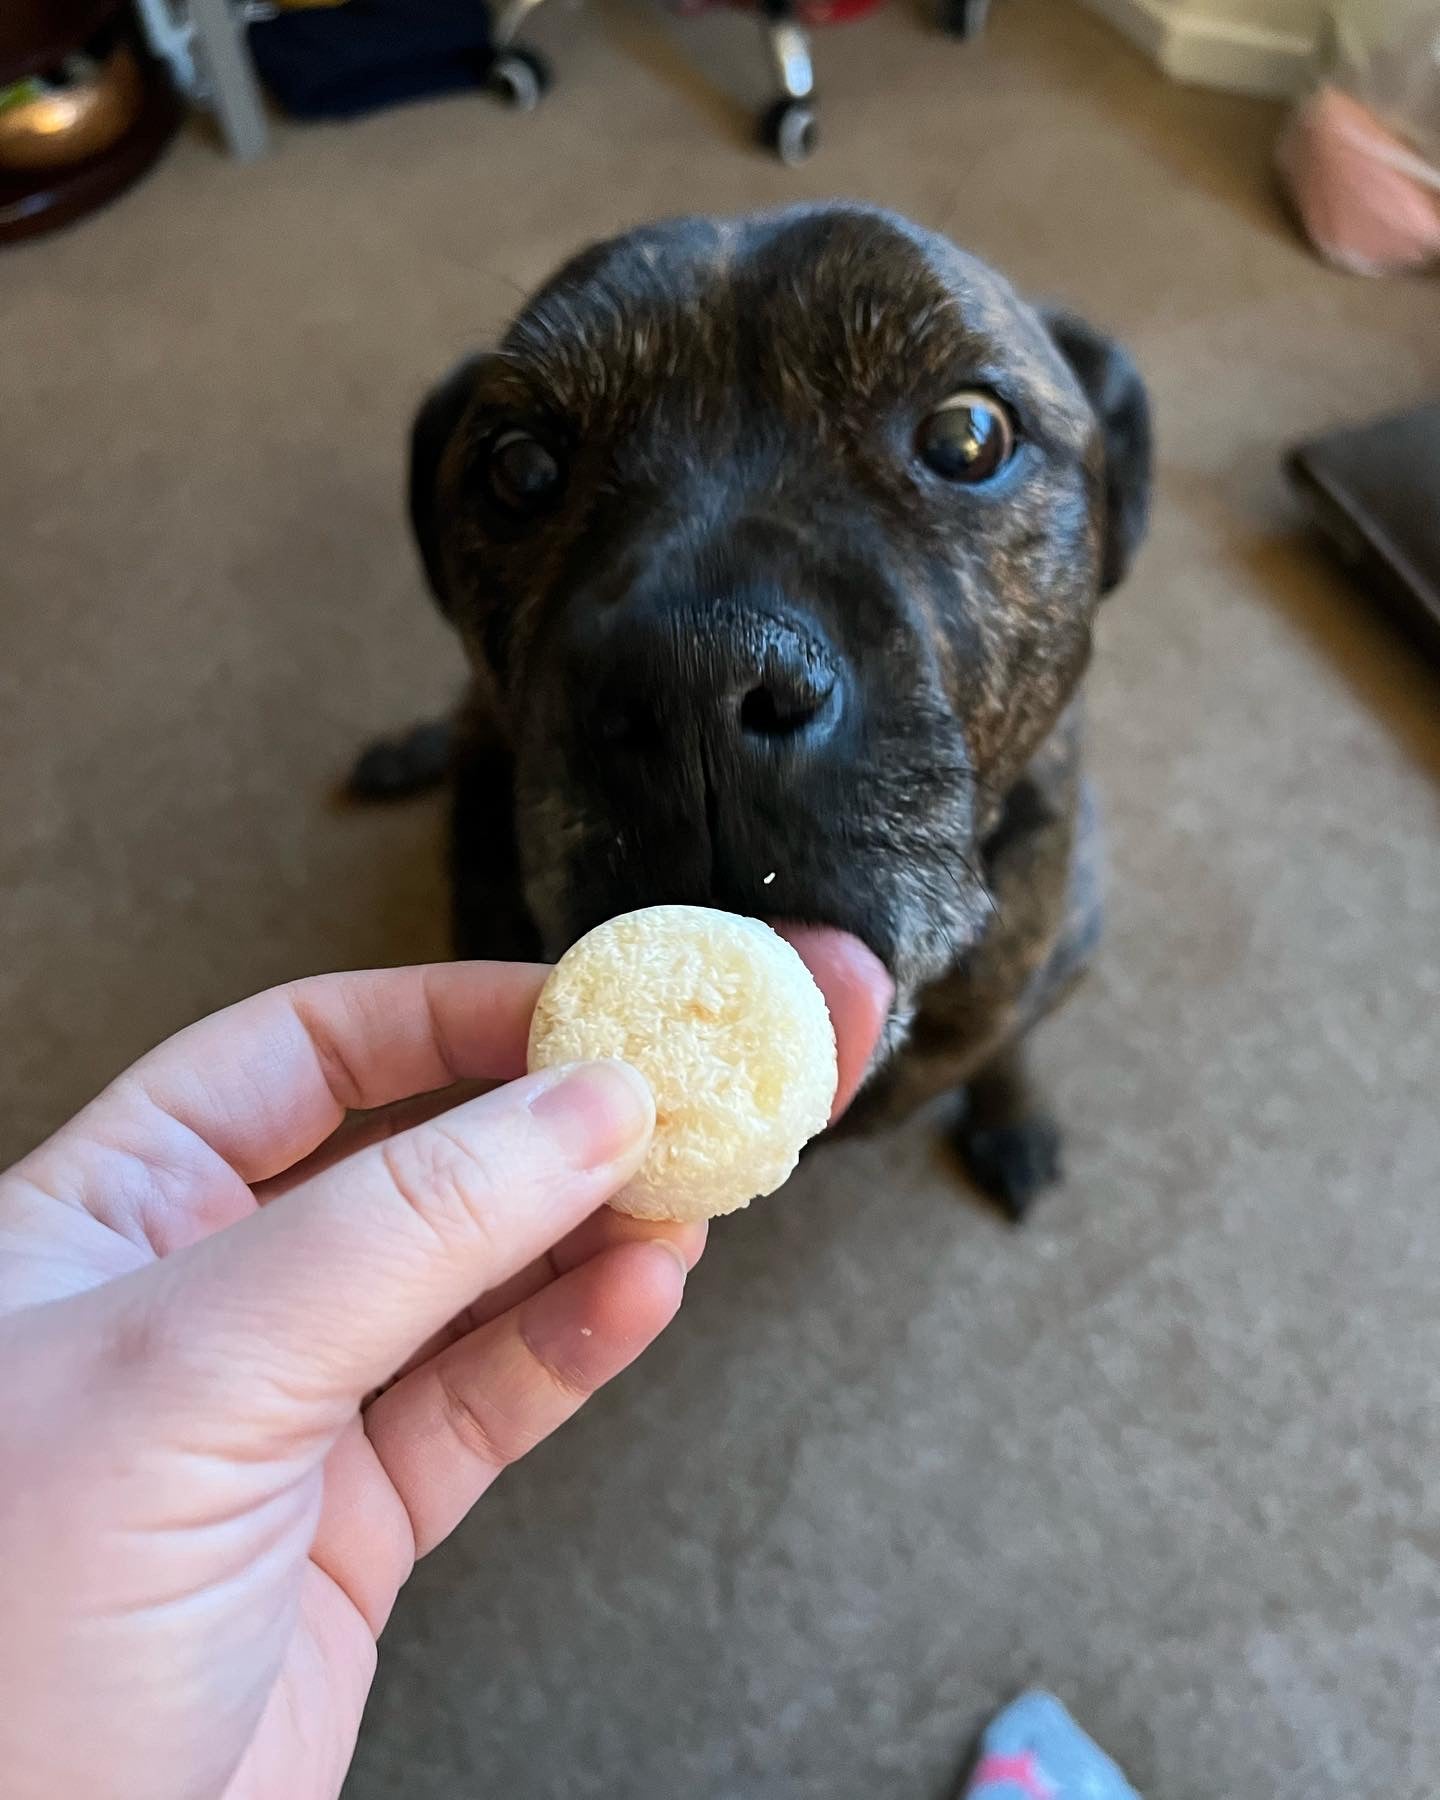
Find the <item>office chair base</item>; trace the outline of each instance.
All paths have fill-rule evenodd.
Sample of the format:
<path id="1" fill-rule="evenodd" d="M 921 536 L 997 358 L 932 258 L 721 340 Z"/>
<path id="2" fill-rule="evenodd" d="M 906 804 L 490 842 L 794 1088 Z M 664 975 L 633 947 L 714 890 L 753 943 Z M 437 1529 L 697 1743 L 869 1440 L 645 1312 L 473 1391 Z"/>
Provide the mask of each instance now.
<path id="1" fill-rule="evenodd" d="M 819 132 L 812 63 L 806 27 L 868 13 L 880 0 L 743 0 L 759 12 L 779 95 L 758 120 L 758 142 L 789 167 L 807 162 L 818 146 Z M 544 0 L 507 0 L 496 26 L 493 57 L 487 79 L 488 89 L 514 111 L 527 113 L 536 107 L 551 85 L 550 65 L 542 56 L 514 40 L 528 17 Z M 991 0 L 936 0 L 941 28 L 962 40 L 979 36 L 985 25 Z M 709 0 L 671 0 L 683 10 L 702 11 Z"/>
<path id="2" fill-rule="evenodd" d="M 949 34 L 962 39 L 978 37 L 983 31 L 989 10 L 990 0 L 941 0 L 940 18 L 943 29 Z"/>
<path id="3" fill-rule="evenodd" d="M 551 73 L 548 63 L 535 52 L 521 46 L 512 45 L 496 53 L 487 76 L 487 88 L 512 110 L 522 113 L 531 111 L 537 106 L 551 84 Z"/>
<path id="4" fill-rule="evenodd" d="M 778 100 L 765 112 L 760 121 L 759 136 L 761 144 L 775 154 L 788 166 L 798 166 L 813 154 L 818 142 L 818 124 L 814 105 L 809 99 L 785 97 Z"/>

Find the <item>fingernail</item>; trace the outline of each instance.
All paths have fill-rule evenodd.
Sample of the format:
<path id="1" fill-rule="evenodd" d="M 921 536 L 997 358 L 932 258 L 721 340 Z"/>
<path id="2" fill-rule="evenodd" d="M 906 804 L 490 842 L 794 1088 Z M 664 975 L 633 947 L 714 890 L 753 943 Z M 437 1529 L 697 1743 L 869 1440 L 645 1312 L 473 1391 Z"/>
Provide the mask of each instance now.
<path id="1" fill-rule="evenodd" d="M 648 1241 L 653 1248 L 666 1252 L 673 1260 L 680 1270 L 682 1286 L 686 1280 L 690 1271 L 688 1262 L 680 1248 L 668 1239 L 652 1239 Z"/>
<path id="2" fill-rule="evenodd" d="M 530 1103 L 530 1110 L 571 1165 L 584 1171 L 612 1163 L 632 1153 L 650 1134 L 654 1121 L 654 1102 L 647 1082 L 632 1066 L 619 1061 L 603 1061 L 572 1066 L 543 1089 Z"/>

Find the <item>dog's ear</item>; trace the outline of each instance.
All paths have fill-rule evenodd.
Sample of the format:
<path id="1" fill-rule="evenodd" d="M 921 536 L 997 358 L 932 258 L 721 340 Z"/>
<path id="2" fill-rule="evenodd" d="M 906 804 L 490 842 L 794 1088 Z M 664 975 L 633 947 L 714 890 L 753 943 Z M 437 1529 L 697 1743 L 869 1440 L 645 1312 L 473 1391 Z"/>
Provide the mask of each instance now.
<path id="1" fill-rule="evenodd" d="M 1106 513 L 1100 584 L 1102 594 L 1110 592 L 1123 578 L 1147 528 L 1152 480 L 1152 426 L 1147 390 L 1135 365 L 1122 346 L 1074 315 L 1058 310 L 1041 308 L 1041 318 L 1087 394 L 1101 427 L 1105 454 L 1104 488 Z"/>
<path id="2" fill-rule="evenodd" d="M 449 615 L 453 609 L 446 588 L 438 509 L 438 477 L 441 461 L 458 427 L 474 390 L 476 374 L 485 357 L 475 354 L 457 365 L 424 400 L 412 425 L 409 450 L 408 499 L 411 525 L 430 587 L 442 611 Z"/>

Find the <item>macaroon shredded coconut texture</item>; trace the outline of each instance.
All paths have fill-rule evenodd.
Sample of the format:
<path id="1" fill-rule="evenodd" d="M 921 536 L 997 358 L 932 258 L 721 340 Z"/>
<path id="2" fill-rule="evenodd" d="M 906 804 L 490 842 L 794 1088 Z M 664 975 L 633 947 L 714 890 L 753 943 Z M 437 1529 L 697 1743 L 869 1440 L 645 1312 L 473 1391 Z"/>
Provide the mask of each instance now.
<path id="1" fill-rule="evenodd" d="M 801 1149 L 828 1121 L 838 1082 L 835 1037 L 825 1000 L 798 953 L 763 922 L 699 907 L 657 906 L 611 919 L 580 939 L 553 968 L 538 1001 L 528 1044 L 531 1070 L 596 1058 L 621 1058 L 643 1073 L 655 1097 L 656 1127 L 651 1149 L 638 1174 L 610 1203 L 619 1210 L 646 1219 L 695 1220 L 730 1212 L 779 1187 L 795 1167 Z"/>

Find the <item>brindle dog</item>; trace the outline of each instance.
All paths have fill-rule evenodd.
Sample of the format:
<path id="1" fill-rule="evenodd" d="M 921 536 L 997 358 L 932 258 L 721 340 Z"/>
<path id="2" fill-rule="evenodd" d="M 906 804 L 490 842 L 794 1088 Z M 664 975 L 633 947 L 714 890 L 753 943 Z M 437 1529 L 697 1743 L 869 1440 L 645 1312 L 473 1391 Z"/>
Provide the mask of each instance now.
<path id="1" fill-rule="evenodd" d="M 416 788 L 445 761 L 453 773 L 453 876 L 456 949 L 465 956 L 553 957 L 598 920 L 648 903 L 685 901 L 848 929 L 878 954 L 894 977 L 895 1001 L 868 1081 L 845 1121 L 847 1131 L 895 1118 L 946 1089 L 966 1096 L 957 1140 L 973 1178 L 1015 1216 L 1059 1170 L 1057 1132 L 1026 1089 L 1021 1040 L 1081 974 L 1099 925 L 1093 811 L 1082 772 L 1079 698 L 1098 599 L 1121 579 L 1146 523 L 1150 456 L 1146 392 L 1125 353 L 1077 319 L 1034 310 L 990 269 L 939 237 L 881 210 L 838 204 L 735 220 L 688 219 L 648 226 L 581 252 L 538 291 L 494 351 L 466 361 L 427 399 L 413 428 L 411 516 L 431 588 L 463 638 L 474 679 L 453 736 L 426 730 L 362 758 L 355 784 L 368 793 Z"/>

